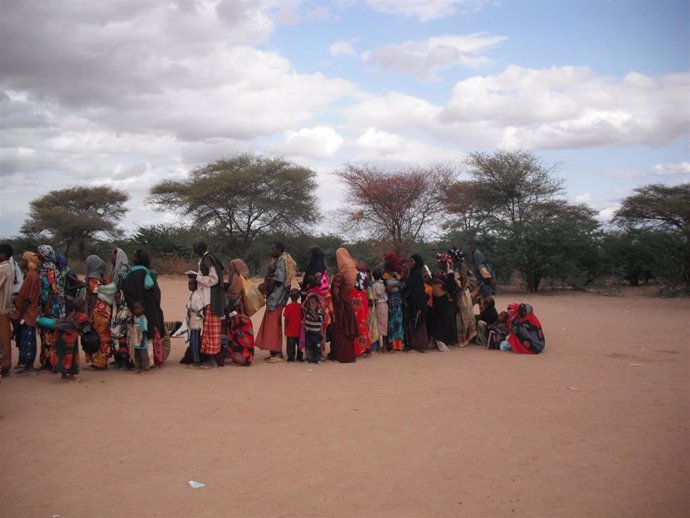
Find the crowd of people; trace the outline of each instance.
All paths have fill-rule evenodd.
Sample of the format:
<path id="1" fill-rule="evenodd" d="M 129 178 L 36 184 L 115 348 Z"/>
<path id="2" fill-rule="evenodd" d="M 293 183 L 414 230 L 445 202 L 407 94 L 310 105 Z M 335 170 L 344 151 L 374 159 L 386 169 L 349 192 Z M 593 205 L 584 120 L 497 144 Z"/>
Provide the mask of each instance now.
<path id="1" fill-rule="evenodd" d="M 60 373 L 63 379 L 78 381 L 81 361 L 80 346 L 89 367 L 98 370 L 117 368 L 141 374 L 166 362 L 170 349 L 170 336 L 185 336 L 188 345 L 180 362 L 198 369 L 231 364 L 251 366 L 256 348 L 267 351 L 266 362 L 306 362 L 318 364 L 326 360 L 347 363 L 376 353 L 445 351 L 450 347 L 465 347 L 471 343 L 521 354 L 539 354 L 545 349 L 543 329 L 529 304 L 513 303 L 499 313 L 494 300 L 495 278 L 490 264 L 479 250 L 474 250 L 468 261 L 457 247 L 438 254 L 433 273 L 418 254 L 402 258 L 392 252 L 383 255 L 383 267 L 374 269 L 352 257 L 346 248 L 336 250 L 336 274 L 329 276 L 324 252 L 316 246 L 309 249 L 309 261 L 299 277 L 298 266 L 281 242 L 274 243 L 263 282 L 257 287 L 248 280 L 249 270 L 242 259 L 233 259 L 225 265 L 209 250 L 205 238 L 195 238 L 192 249 L 198 258 L 197 269 L 187 272 L 189 295 L 183 322 L 166 322 L 161 307 L 161 291 L 147 251 L 138 248 L 130 259 L 122 249 L 115 248 L 107 262 L 95 254 L 85 258 L 83 279 L 50 245 L 40 245 L 36 251 L 25 251 L 16 262 L 10 244 L 0 244 L 0 331 L 2 375 L 9 375 L 12 369 L 12 339 L 20 352 L 13 373 L 18 376 L 34 375 L 37 371 Z M 258 332 L 254 332 L 251 316 L 266 306 Z"/>

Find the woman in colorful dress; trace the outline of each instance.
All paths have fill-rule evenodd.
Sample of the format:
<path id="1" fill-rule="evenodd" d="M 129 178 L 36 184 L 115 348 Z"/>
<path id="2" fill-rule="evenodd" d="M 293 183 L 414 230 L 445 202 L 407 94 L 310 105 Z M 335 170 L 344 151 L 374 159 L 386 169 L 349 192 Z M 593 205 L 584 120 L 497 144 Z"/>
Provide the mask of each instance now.
<path id="1" fill-rule="evenodd" d="M 49 245 L 39 245 L 38 250 L 38 255 L 41 262 L 39 277 L 41 289 L 40 298 L 40 310 L 41 316 L 57 320 L 65 316 L 65 305 L 63 281 L 56 263 L 57 257 L 53 248 Z M 40 364 L 43 370 L 53 370 L 55 335 L 51 329 L 40 328 L 41 345 Z"/>
<path id="2" fill-rule="evenodd" d="M 131 315 L 126 303 L 125 298 L 121 291 L 124 278 L 130 266 L 128 257 L 124 251 L 118 247 L 112 250 L 111 258 L 110 277 L 116 288 L 115 302 L 113 306 L 113 317 L 111 325 L 111 334 L 113 341 L 113 345 L 115 349 L 113 365 L 117 368 L 121 368 L 128 369 L 133 368 L 133 358 L 130 358 L 127 338 L 126 333 L 127 327 L 126 323 Z"/>
<path id="3" fill-rule="evenodd" d="M 97 255 L 89 255 L 86 260 L 86 278 L 88 298 L 88 313 L 92 328 L 98 335 L 100 343 L 98 352 L 92 354 L 86 353 L 85 359 L 95 369 L 107 369 L 109 359 L 112 354 L 112 347 L 111 324 L 113 309 L 114 293 L 102 294 L 101 289 L 106 285 L 104 277 L 106 266 L 105 262 Z"/>
<path id="4" fill-rule="evenodd" d="M 338 271 L 342 276 L 344 284 L 349 291 L 349 298 L 351 302 L 358 328 L 358 334 L 354 341 L 355 353 L 357 357 L 363 355 L 366 350 L 370 348 L 368 324 L 368 303 L 365 283 L 366 275 L 362 272 L 358 271 L 358 263 L 350 254 L 348 250 L 344 248 L 339 248 L 336 252 L 336 258 L 338 267 Z"/>
<path id="5" fill-rule="evenodd" d="M 302 301 L 306 300 L 307 296 L 314 294 L 317 296 L 323 313 L 323 328 L 327 331 L 323 335 L 322 343 L 321 347 L 322 351 L 322 357 L 325 356 L 325 344 L 328 339 L 329 329 L 333 321 L 334 313 L 330 287 L 330 279 L 327 271 L 324 252 L 318 246 L 314 246 L 309 249 L 309 254 L 310 260 L 304 272 L 304 278 L 301 288 L 301 293 Z M 300 347 L 306 345 L 301 342 Z"/>
<path id="6" fill-rule="evenodd" d="M 78 298 L 73 300 L 72 310 L 67 317 L 57 322 L 54 332 L 55 340 L 55 371 L 62 374 L 62 379 L 67 380 L 78 381 L 80 359 L 79 352 L 79 338 L 86 325 L 90 322 L 86 312 L 86 300 Z"/>
<path id="7" fill-rule="evenodd" d="M 263 319 L 255 341 L 256 347 L 269 351 L 269 356 L 265 358 L 268 363 L 280 362 L 284 361 L 283 352 L 283 332 L 282 319 L 283 309 L 287 302 L 290 288 L 286 260 L 284 256 L 285 248 L 283 244 L 275 241 L 272 245 L 272 256 L 275 269 L 271 268 L 265 280 L 266 307 Z"/>
<path id="8" fill-rule="evenodd" d="M 388 298 L 388 344 L 389 348 L 395 351 L 402 351 L 404 347 L 403 306 L 403 299 L 401 289 L 401 280 L 402 264 L 395 253 L 391 252 L 384 255 L 384 269 L 382 279 L 384 281 Z"/>

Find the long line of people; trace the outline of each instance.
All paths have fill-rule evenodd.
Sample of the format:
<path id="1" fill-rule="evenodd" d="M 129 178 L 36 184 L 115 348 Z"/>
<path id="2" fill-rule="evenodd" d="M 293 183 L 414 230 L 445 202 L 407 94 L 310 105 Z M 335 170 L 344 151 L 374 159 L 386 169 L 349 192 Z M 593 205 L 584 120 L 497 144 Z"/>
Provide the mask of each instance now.
<path id="1" fill-rule="evenodd" d="M 469 262 L 456 247 L 437 255 L 437 271 L 432 272 L 417 253 L 405 259 L 392 252 L 383 255 L 383 268 L 374 270 L 352 257 L 346 248 L 336 250 L 337 273 L 330 278 L 323 251 L 317 247 L 309 249 L 309 260 L 299 283 L 296 264 L 282 243 L 275 242 L 263 282 L 257 288 L 248 279 L 249 271 L 242 259 L 234 259 L 225 266 L 209 249 L 204 238 L 196 238 L 192 247 L 198 258 L 197 270 L 187 272 L 190 293 L 184 321 L 175 336 L 185 335 L 189 346 L 180 362 L 200 369 L 229 362 L 249 367 L 254 359 L 255 347 L 269 352 L 265 359 L 272 364 L 286 360 L 320 363 L 325 359 L 346 363 L 380 352 L 446 350 L 453 346 L 464 347 L 471 343 L 524 354 L 539 354 L 546 346 L 540 323 L 529 304 L 512 303 L 499 314 L 492 296 L 496 282 L 490 264 L 478 250 L 473 251 Z M 83 281 L 48 244 L 23 253 L 16 265 L 9 262 L 14 252 L 9 244 L 0 244 L 0 340 L 2 344 L 2 374 L 7 375 L 12 367 L 10 342 L 12 335 L 20 352 L 15 372 L 20 376 L 34 375 L 36 358 L 41 372 L 59 372 L 64 380 L 79 380 L 80 344 L 86 361 L 93 369 L 120 368 L 142 373 L 165 362 L 170 351 L 170 336 L 177 327 L 164 321 L 157 276 L 144 249 L 134 251 L 131 264 L 123 249 L 114 249 L 108 264 L 96 255 L 87 256 Z M 251 316 L 266 306 L 258 333 L 254 333 Z M 479 315 L 473 314 L 476 303 L 480 309 Z"/>

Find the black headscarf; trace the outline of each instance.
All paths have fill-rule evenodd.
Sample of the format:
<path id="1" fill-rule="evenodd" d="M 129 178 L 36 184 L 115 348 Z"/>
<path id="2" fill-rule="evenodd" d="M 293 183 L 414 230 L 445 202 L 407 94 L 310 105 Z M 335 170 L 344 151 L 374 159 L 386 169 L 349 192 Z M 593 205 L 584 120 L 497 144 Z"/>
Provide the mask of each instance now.
<path id="1" fill-rule="evenodd" d="M 427 309 L 427 297 L 423 275 L 424 267 L 423 259 L 418 254 L 414 254 L 410 257 L 414 260 L 414 265 L 410 270 L 407 281 L 406 294 L 410 317 L 414 319 L 419 311 L 421 317 L 420 322 L 418 320 L 418 325 L 425 320 Z"/>
<path id="2" fill-rule="evenodd" d="M 326 270 L 325 258 L 325 254 L 318 246 L 314 246 L 309 249 L 310 262 L 305 270 L 305 277 L 312 276 L 317 273 L 324 273 Z"/>

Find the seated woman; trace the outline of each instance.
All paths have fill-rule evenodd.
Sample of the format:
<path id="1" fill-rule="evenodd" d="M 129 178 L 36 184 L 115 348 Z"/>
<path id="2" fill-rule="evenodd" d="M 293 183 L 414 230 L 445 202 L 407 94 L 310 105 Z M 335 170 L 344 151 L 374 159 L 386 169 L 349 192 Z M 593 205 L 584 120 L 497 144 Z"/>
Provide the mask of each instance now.
<path id="1" fill-rule="evenodd" d="M 512 319 L 510 327 L 511 331 L 507 340 L 513 352 L 520 354 L 540 354 L 545 349 L 545 339 L 540 321 L 534 314 L 532 306 L 528 304 L 522 303 L 517 308 L 517 315 Z"/>

